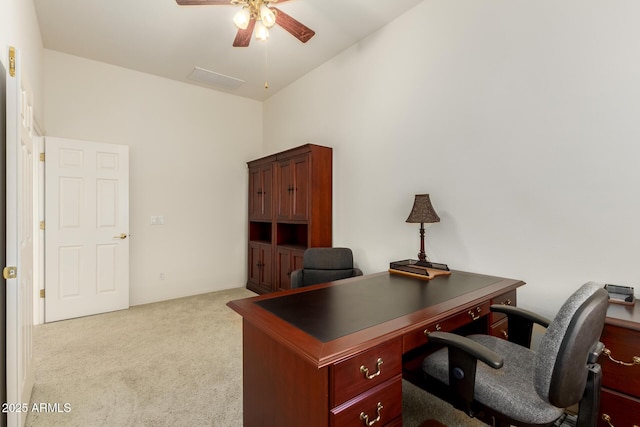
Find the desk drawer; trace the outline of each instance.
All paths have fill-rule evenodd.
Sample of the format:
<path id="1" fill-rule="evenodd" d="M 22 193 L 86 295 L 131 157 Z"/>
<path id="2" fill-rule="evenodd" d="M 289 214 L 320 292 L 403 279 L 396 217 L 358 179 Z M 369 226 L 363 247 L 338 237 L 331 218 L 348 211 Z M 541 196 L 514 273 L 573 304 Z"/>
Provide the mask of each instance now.
<path id="1" fill-rule="evenodd" d="M 609 351 L 611 358 L 624 363 L 624 364 L 614 362 L 604 354 L 600 356 L 599 361 L 602 367 L 603 373 L 603 378 L 602 382 L 603 386 L 640 398 L 640 331 L 633 330 L 613 325 L 606 324 L 601 335 L 601 340 Z"/>
<path id="2" fill-rule="evenodd" d="M 336 364 L 330 368 L 330 382 L 332 391 L 331 406 L 336 406 L 341 404 L 370 388 L 382 383 L 402 372 L 402 354 L 400 338 L 358 354 Z"/>
<path id="3" fill-rule="evenodd" d="M 405 353 L 411 350 L 427 343 L 428 341 L 425 331 L 433 332 L 434 331 L 440 331 L 449 332 L 475 321 L 481 321 L 483 317 L 489 314 L 490 301 L 485 302 L 461 313 L 454 315 L 436 323 L 424 325 L 408 333 L 403 336 L 403 352 Z"/>
<path id="4" fill-rule="evenodd" d="M 597 427 L 609 427 L 612 425 L 616 427 L 640 427 L 640 400 L 605 388 L 601 389 L 601 401 Z"/>
<path id="5" fill-rule="evenodd" d="M 516 306 L 516 290 L 511 290 L 513 291 L 508 292 L 497 297 L 491 299 L 491 305 L 498 304 Z M 502 313 L 498 313 L 490 312 L 490 319 L 489 323 L 492 324 L 507 317 Z"/>
<path id="6" fill-rule="evenodd" d="M 508 340 L 508 320 L 506 317 L 496 323 L 489 325 L 489 334 L 496 337 Z"/>
<path id="7" fill-rule="evenodd" d="M 365 421 L 362 416 L 367 415 L 369 424 L 378 417 L 381 417 L 373 424 L 381 426 L 384 426 L 390 423 L 396 423 L 402 412 L 402 379 L 401 375 L 397 375 L 396 377 L 381 384 L 345 403 L 331 410 L 330 417 L 330 427 L 361 427 L 366 425 Z"/>

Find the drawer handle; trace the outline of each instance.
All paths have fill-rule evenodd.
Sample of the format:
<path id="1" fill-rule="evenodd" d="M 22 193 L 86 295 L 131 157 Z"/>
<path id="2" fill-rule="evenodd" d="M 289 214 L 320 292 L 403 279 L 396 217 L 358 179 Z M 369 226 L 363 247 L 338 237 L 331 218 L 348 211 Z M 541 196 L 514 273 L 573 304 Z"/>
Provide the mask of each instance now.
<path id="1" fill-rule="evenodd" d="M 502 330 L 501 333 L 506 341 L 509 337 L 508 332 L 507 330 Z"/>
<path id="2" fill-rule="evenodd" d="M 640 357 L 638 356 L 633 356 L 632 361 L 633 362 L 624 362 L 614 359 L 611 355 L 611 350 L 607 348 L 606 347 L 603 351 L 603 352 L 612 362 L 625 366 L 629 366 L 640 365 Z"/>
<path id="3" fill-rule="evenodd" d="M 442 329 L 440 325 L 438 324 L 436 324 L 435 329 L 435 331 L 441 331 Z M 424 335 L 427 336 L 430 334 L 430 331 L 427 329 L 424 330 Z"/>
<path id="4" fill-rule="evenodd" d="M 603 413 L 602 418 L 610 427 L 615 427 L 611 422 L 611 418 L 608 414 L 604 414 Z"/>
<path id="5" fill-rule="evenodd" d="M 469 310 L 467 314 L 471 317 L 472 321 L 478 320 L 480 318 L 479 314 L 481 311 L 481 307 L 477 307 L 476 310 L 477 314 L 478 313 L 477 317 L 473 310 Z"/>
<path id="6" fill-rule="evenodd" d="M 379 401 L 377 404 L 377 417 L 369 422 L 369 416 L 363 412 L 360 413 L 360 418 L 364 423 L 364 425 L 369 426 L 371 426 L 377 422 L 380 421 L 381 417 L 381 409 L 383 409 L 383 405 Z"/>
<path id="7" fill-rule="evenodd" d="M 508 299 L 504 301 L 503 300 L 502 305 L 511 305 L 512 303 L 513 302 L 509 299 Z"/>
<path id="8" fill-rule="evenodd" d="M 380 368 L 383 363 L 383 362 L 382 358 L 378 358 L 376 364 L 377 369 L 375 373 L 371 374 L 369 374 L 369 369 L 363 365 L 360 367 L 360 371 L 364 376 L 365 379 L 370 380 L 380 375 L 381 374 L 381 370 Z"/>

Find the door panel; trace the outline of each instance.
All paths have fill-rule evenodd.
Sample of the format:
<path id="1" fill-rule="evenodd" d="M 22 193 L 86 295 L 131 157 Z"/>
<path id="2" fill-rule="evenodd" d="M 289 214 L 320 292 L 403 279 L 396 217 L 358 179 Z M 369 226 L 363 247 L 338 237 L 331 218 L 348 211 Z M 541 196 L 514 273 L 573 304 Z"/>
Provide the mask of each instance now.
<path id="1" fill-rule="evenodd" d="M 48 322 L 129 308 L 129 279 L 128 146 L 47 137 L 45 141 L 46 157 L 45 171 L 46 193 L 46 262 L 45 273 L 46 281 L 45 318 Z"/>
<path id="2" fill-rule="evenodd" d="M 6 280 L 6 368 L 7 402 L 16 403 L 29 402 L 34 380 L 34 368 L 32 346 L 33 314 L 33 270 L 34 248 L 33 244 L 34 228 L 33 197 L 34 192 L 33 167 L 34 160 L 32 131 L 33 97 L 28 85 L 20 77 L 20 59 L 17 51 L 15 57 L 15 73 L 6 75 L 6 265 L 15 266 L 16 277 Z M 7 426 L 25 425 L 26 413 L 8 412 L 7 417 Z"/>
<path id="3" fill-rule="evenodd" d="M 278 182 L 277 186 L 278 190 L 276 195 L 277 199 L 277 215 L 279 219 L 289 219 L 291 215 L 291 203 L 293 187 L 291 168 L 291 164 L 289 160 L 278 163 L 278 173 L 277 178 Z"/>
<path id="4" fill-rule="evenodd" d="M 293 192 L 292 190 L 293 199 L 291 217 L 296 220 L 308 220 L 308 213 L 309 177 L 309 168 L 308 155 L 305 154 L 292 160 L 292 164 L 294 177 Z"/>
<path id="5" fill-rule="evenodd" d="M 7 149 L 6 130 L 6 124 L 7 112 L 6 105 L 7 101 L 6 90 L 6 70 L 0 61 L 0 262 L 3 268 L 7 264 L 6 249 L 7 245 L 6 230 L 7 225 L 6 216 L 6 161 L 5 154 Z M 5 278 L 0 276 L 0 387 L 0 402 L 7 402 L 6 376 L 5 375 L 7 365 L 6 360 L 6 283 Z M 6 414 L 0 412 L 0 427 L 6 426 Z"/>
<path id="6" fill-rule="evenodd" d="M 292 270 L 291 267 L 291 251 L 286 248 L 278 247 L 276 250 L 276 261 L 275 265 L 276 269 L 276 281 L 277 279 L 276 288 L 278 290 L 287 290 L 291 288 L 291 283 L 290 275 Z"/>
<path id="7" fill-rule="evenodd" d="M 267 166 L 260 166 L 250 169 L 249 196 L 249 219 L 254 219 L 267 220 L 271 219 L 272 179 L 272 165 Z"/>

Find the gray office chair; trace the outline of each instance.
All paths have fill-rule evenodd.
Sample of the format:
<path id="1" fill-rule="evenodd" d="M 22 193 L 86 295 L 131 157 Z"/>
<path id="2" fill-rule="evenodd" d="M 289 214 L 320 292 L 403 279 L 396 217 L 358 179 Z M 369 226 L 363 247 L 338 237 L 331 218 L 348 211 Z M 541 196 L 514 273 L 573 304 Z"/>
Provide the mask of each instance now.
<path id="1" fill-rule="evenodd" d="M 338 280 L 351 277 L 363 275 L 362 270 L 353 266 L 353 255 L 351 249 L 347 248 L 310 248 L 305 250 L 303 257 L 303 269 L 294 270 L 291 274 L 291 289 L 310 285 Z"/>
<path id="2" fill-rule="evenodd" d="M 589 282 L 578 289 L 563 305 L 553 321 L 516 307 L 492 305 L 491 310 L 506 313 L 508 317 L 509 341 L 486 335 L 473 335 L 466 337 L 444 332 L 429 333 L 429 341 L 447 346 L 426 357 L 422 366 L 425 376 L 424 388 L 450 402 L 457 408 L 486 422 L 493 419 L 496 426 L 550 426 L 563 415 L 564 409 L 579 403 L 577 427 L 596 427 L 599 405 L 601 370 L 596 362 L 604 346 L 599 342 L 608 304 L 608 294 L 601 285 Z M 536 352 L 528 348 L 534 322 L 547 328 Z"/>

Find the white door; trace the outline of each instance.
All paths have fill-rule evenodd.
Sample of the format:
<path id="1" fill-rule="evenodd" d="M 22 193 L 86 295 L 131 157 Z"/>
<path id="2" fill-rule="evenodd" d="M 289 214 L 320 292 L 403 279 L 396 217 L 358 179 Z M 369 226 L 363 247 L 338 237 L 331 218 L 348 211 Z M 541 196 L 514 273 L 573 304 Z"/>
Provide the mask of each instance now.
<path id="1" fill-rule="evenodd" d="M 32 108 L 32 95 L 21 82 L 19 54 L 11 48 L 7 81 L 7 179 L 6 184 L 7 202 L 7 249 L 5 274 L 7 287 L 7 403 L 29 403 L 34 380 L 34 371 L 32 347 L 33 309 L 33 233 L 34 226 L 33 203 L 33 169 Z M 7 414 L 7 426 L 24 426 L 26 412 L 9 412 Z"/>
<path id="2" fill-rule="evenodd" d="M 45 148 L 45 321 L 49 322 L 129 308 L 129 223 L 128 146 L 46 137 Z"/>

